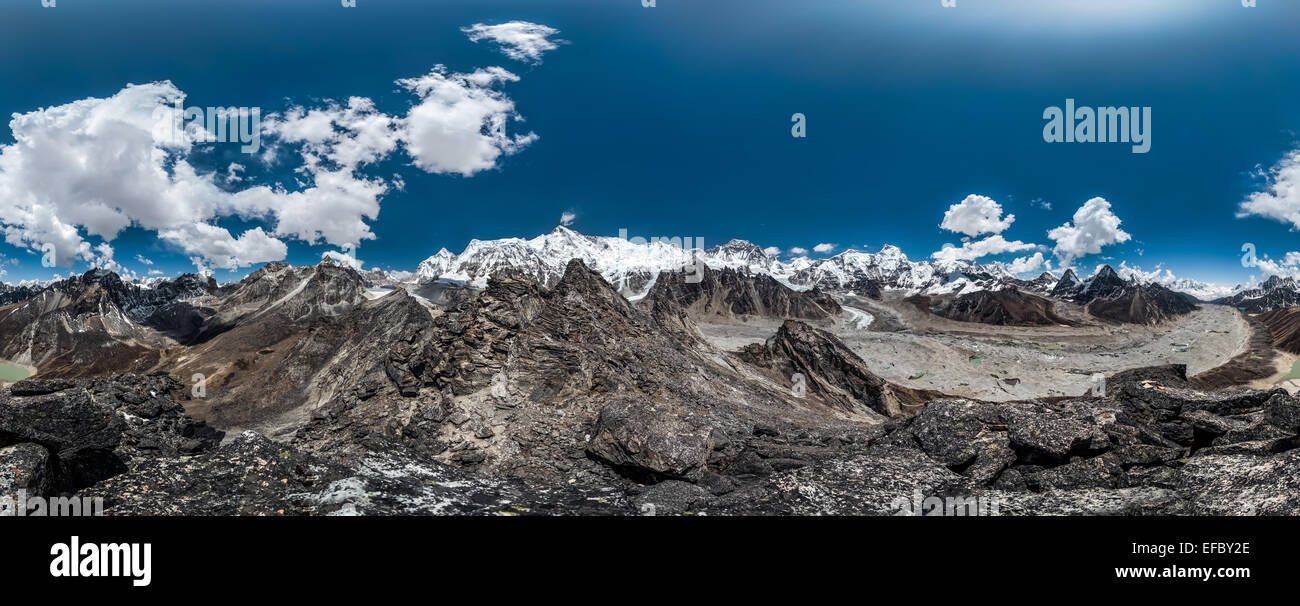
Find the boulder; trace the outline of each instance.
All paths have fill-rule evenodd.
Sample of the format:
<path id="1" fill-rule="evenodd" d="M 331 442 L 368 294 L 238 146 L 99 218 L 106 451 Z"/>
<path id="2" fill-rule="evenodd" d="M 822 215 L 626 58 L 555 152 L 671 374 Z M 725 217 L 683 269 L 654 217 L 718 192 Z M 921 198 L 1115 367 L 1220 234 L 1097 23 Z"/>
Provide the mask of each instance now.
<path id="1" fill-rule="evenodd" d="M 1031 457 L 1040 457 L 1052 461 L 1064 461 L 1072 455 L 1095 453 L 1110 448 L 1109 438 L 1095 419 L 1080 410 L 1070 409 L 1063 411 L 1046 410 L 1041 412 L 1021 409 L 1010 411 L 1006 420 L 1008 436 L 1013 447 Z"/>
<path id="2" fill-rule="evenodd" d="M 54 485 L 53 457 L 45 447 L 31 443 L 21 443 L 0 449 L 0 507 L 7 504 L 2 500 L 7 497 L 12 498 L 22 490 L 29 496 L 47 496 L 53 493 Z"/>
<path id="3" fill-rule="evenodd" d="M 682 411 L 671 405 L 630 399 L 619 399 L 606 404 L 600 411 L 594 434 L 587 447 L 587 452 L 632 475 L 652 481 L 666 478 L 696 480 L 705 470 L 709 454 L 713 448 L 712 428 L 691 423 L 682 416 Z"/>

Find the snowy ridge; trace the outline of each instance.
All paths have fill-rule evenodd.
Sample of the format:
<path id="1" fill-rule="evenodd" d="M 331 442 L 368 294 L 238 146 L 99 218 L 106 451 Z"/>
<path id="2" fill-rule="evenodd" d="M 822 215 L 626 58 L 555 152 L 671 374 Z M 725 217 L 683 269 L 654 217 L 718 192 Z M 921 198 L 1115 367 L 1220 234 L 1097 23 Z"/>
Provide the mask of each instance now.
<path id="1" fill-rule="evenodd" d="M 661 271 L 677 271 L 697 261 L 715 269 L 727 268 L 768 275 L 792 288 L 869 292 L 874 289 L 902 290 L 908 293 L 957 294 L 1016 286 L 1039 290 L 1043 277 L 1031 282 L 1018 280 L 1001 262 L 983 265 L 965 261 L 912 261 L 896 246 L 886 245 L 876 254 L 852 249 L 826 259 L 811 259 L 803 255 L 782 261 L 751 242 L 736 239 L 712 248 L 688 248 L 692 239 L 642 242 L 616 237 L 589 236 L 561 227 L 532 239 L 472 240 L 458 256 L 445 249 L 423 261 L 406 282 L 420 284 L 443 281 L 483 288 L 492 274 L 506 270 L 518 271 L 550 286 L 560 279 L 569 260 L 578 258 L 630 298 L 642 297 Z M 1056 280 L 1047 274 L 1050 279 L 1045 292 Z"/>

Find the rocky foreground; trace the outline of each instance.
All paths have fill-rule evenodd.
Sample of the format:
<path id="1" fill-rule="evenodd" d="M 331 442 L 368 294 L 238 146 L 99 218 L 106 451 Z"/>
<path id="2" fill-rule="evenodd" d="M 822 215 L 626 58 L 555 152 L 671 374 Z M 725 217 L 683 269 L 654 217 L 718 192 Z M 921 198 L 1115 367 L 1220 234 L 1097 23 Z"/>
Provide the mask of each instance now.
<path id="1" fill-rule="evenodd" d="M 268 265 L 239 283 L 218 289 L 194 281 L 184 297 L 151 298 L 96 272 L 6 308 L 0 343 L 40 356 L 39 374 L 0 391 L 0 496 L 101 498 L 108 515 L 587 514 L 889 514 L 917 512 L 929 503 L 974 500 L 986 514 L 1300 514 L 1300 404 L 1282 391 L 1200 391 L 1191 386 L 1181 365 L 1128 371 L 1111 377 L 1104 395 L 996 403 L 959 399 L 886 381 L 824 326 L 839 305 L 818 290 L 796 292 L 762 275 L 705 269 L 698 283 L 661 275 L 645 298 L 631 303 L 598 273 L 574 259 L 552 286 L 515 271 L 494 274 L 484 289 L 465 289 L 439 306 L 399 289 L 372 299 L 361 276 L 346 267 Z M 695 325 L 701 318 L 790 317 L 766 341 L 729 352 L 707 343 Z"/>
<path id="2" fill-rule="evenodd" d="M 1204 515 L 1300 515 L 1300 403 L 1280 390 L 1204 392 L 1188 388 L 1181 366 L 1127 371 L 1110 378 L 1106 395 L 1045 402 L 991 403 L 957 399 L 930 400 L 915 416 L 873 425 L 796 428 L 757 424 L 720 431 L 667 415 L 647 414 L 647 403 L 621 400 L 605 405 L 573 459 L 573 467 L 597 470 L 548 483 L 510 479 L 442 461 L 381 432 L 359 436 L 351 455 L 335 456 L 316 452 L 304 437 L 281 444 L 251 432 L 227 436 L 187 416 L 169 394 L 181 386 L 167 376 L 122 375 L 98 379 L 22 381 L 0 394 L 0 494 L 101 496 L 106 515 L 589 514 L 777 514 L 892 515 L 917 498 L 952 497 L 994 502 L 999 515 L 1189 514 Z"/>

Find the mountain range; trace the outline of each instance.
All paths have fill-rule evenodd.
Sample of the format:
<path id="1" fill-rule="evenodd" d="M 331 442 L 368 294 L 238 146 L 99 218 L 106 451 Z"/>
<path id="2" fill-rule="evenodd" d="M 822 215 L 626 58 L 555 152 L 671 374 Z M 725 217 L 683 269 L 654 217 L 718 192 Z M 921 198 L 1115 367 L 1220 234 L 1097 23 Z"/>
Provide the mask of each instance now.
<path id="1" fill-rule="evenodd" d="M 696 263 L 715 269 L 729 268 L 768 276 L 796 290 L 819 289 L 878 297 L 881 290 L 898 290 L 906 294 L 957 295 L 983 290 L 1013 287 L 1038 294 L 1049 295 L 1060 278 L 1047 271 L 1030 280 L 1020 279 L 1005 262 L 980 263 L 969 261 L 912 261 L 900 248 L 887 244 L 875 253 L 851 249 L 828 258 L 812 259 L 802 255 L 783 260 L 748 241 L 734 239 L 722 245 L 706 248 L 685 248 L 680 239 L 640 241 L 619 237 L 587 236 L 561 226 L 548 233 L 531 239 L 472 240 L 458 256 L 444 248 L 420 263 L 414 272 L 366 272 L 368 282 L 380 286 L 402 283 L 466 285 L 482 289 L 491 275 L 507 268 L 533 277 L 545 286 L 556 283 L 570 259 L 580 259 L 628 298 L 634 300 L 645 296 L 659 272 L 687 270 Z M 1128 283 L 1156 284 L 1206 301 L 1238 290 L 1186 279 L 1161 282 L 1143 281 L 1136 272 L 1126 272 Z M 1061 275 L 1080 281 L 1070 268 Z"/>
<path id="2" fill-rule="evenodd" d="M 813 259 L 801 255 L 783 260 L 748 241 L 734 239 L 722 245 L 708 248 L 685 248 L 681 239 L 644 239 L 584 235 L 560 225 L 547 234 L 528 239 L 472 240 L 459 255 L 444 248 L 418 264 L 414 271 L 385 271 L 376 269 L 360 272 L 369 287 L 379 289 L 398 287 L 425 286 L 430 294 L 462 286 L 483 289 L 491 275 L 508 269 L 532 277 L 545 287 L 557 283 L 570 259 L 579 259 L 632 301 L 646 296 L 661 271 L 683 271 L 689 274 L 695 266 L 732 269 L 766 275 L 795 290 L 818 289 L 877 297 L 885 290 L 901 291 L 904 295 L 955 295 L 1013 287 L 1034 294 L 1073 298 L 1073 284 L 1082 281 L 1071 268 L 1058 275 L 1045 271 L 1032 279 L 1020 279 L 1005 262 L 978 263 L 971 261 L 913 261 L 897 247 L 887 244 L 875 253 L 851 249 L 830 257 Z M 1232 288 L 1186 279 L 1154 281 L 1124 267 L 1119 274 L 1104 264 L 1097 269 L 1107 283 L 1117 279 L 1133 284 L 1155 285 L 1205 301 L 1261 298 L 1261 293 L 1276 291 L 1257 304 L 1263 307 L 1300 303 L 1300 287 L 1291 278 L 1274 278 L 1254 288 L 1238 286 Z M 0 283 L 0 305 L 23 300 L 55 281 L 9 285 Z M 126 281 L 142 290 L 173 283 L 173 279 L 155 277 Z M 331 263 L 335 257 L 328 254 L 323 258 Z"/>
<path id="3" fill-rule="evenodd" d="M 832 332 L 817 327 L 838 313 L 834 299 L 819 288 L 791 290 L 770 274 L 732 267 L 651 276 L 647 294 L 630 302 L 604 276 L 575 257 L 557 278 L 504 266 L 442 306 L 400 288 L 379 289 L 350 267 L 327 262 L 305 268 L 270 263 L 237 283 L 221 285 L 191 275 L 141 288 L 100 270 L 65 280 L 0 310 L 0 341 L 5 353 L 41 371 L 0 393 L 0 492 L 104 497 L 108 514 L 635 514 L 889 514 L 909 495 L 958 493 L 998 499 L 1006 514 L 1239 513 L 1245 496 L 1259 513 L 1296 513 L 1300 403 L 1280 390 L 1197 391 L 1179 366 L 1127 370 L 1110 377 L 1102 394 L 992 404 L 885 381 Z M 701 318 L 784 317 L 765 340 L 728 351 L 701 337 Z M 1093 303 L 1146 297 L 1146 288 L 1104 273 L 1070 290 Z"/>

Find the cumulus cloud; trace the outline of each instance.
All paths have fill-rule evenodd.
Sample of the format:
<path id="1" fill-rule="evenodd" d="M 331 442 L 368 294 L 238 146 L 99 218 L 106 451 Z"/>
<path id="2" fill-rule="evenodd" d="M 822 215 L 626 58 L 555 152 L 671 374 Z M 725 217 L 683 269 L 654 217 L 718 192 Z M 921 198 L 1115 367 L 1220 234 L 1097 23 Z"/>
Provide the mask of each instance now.
<path id="1" fill-rule="evenodd" d="M 1035 252 L 1033 256 L 1020 257 L 1013 260 L 1006 268 L 1014 274 L 1021 274 L 1033 272 L 1039 272 L 1044 266 L 1045 261 L 1042 252 Z"/>
<path id="2" fill-rule="evenodd" d="M 293 106 L 263 119 L 261 134 L 271 143 L 260 159 L 275 161 L 287 150 L 296 159 L 297 189 L 271 185 L 245 186 L 243 164 L 203 172 L 191 163 L 193 153 L 209 139 L 205 133 L 166 128 L 181 121 L 185 94 L 169 81 L 129 86 L 108 98 L 89 98 L 13 116 L 9 124 L 15 143 L 0 146 L 0 233 L 9 244 L 50 256 L 58 267 L 82 261 L 104 268 L 113 263 L 109 243 L 130 225 L 149 230 L 190 257 L 200 271 L 231 269 L 286 258 L 286 239 L 353 247 L 374 237 L 368 222 L 378 219 L 381 199 L 391 187 L 385 179 L 364 177 L 360 171 L 404 146 L 417 167 L 432 173 L 470 175 L 495 167 L 502 156 L 514 153 L 538 138 L 535 134 L 507 136 L 506 123 L 520 119 L 511 100 L 492 87 L 519 78 L 497 67 L 460 75 L 438 66 L 425 76 L 397 81 L 417 97 L 406 116 L 394 117 L 378 111 L 370 99 L 359 97 L 318 107 Z M 236 235 L 218 224 L 227 218 L 257 223 Z"/>
<path id="3" fill-rule="evenodd" d="M 421 102 L 411 109 L 403 121 L 402 140 L 416 165 L 427 172 L 471 176 L 483 170 L 494 168 L 500 156 L 513 154 L 539 138 L 535 133 L 511 136 L 506 133 L 506 124 L 511 121 L 522 121 L 510 99 L 492 87 L 498 83 L 519 81 L 519 77 L 499 67 L 484 68 L 468 74 L 448 73 L 445 67 L 439 66 L 423 77 L 399 80 L 398 84 L 416 94 Z"/>
<path id="4" fill-rule="evenodd" d="M 828 253 L 834 250 L 836 246 L 835 244 L 825 243 L 820 243 L 814 246 L 813 250 L 818 253 Z"/>
<path id="5" fill-rule="evenodd" d="M 1253 267 L 1257 268 L 1262 275 L 1269 276 L 1275 275 L 1285 277 L 1300 277 L 1300 252 L 1288 252 L 1280 259 L 1275 260 L 1266 255 L 1262 255 L 1255 259 Z"/>
<path id="6" fill-rule="evenodd" d="M 16 142 L 0 149 L 0 220 L 8 243 L 38 251 L 52 246 L 56 265 L 67 266 L 74 260 L 102 263 L 103 253 L 92 249 L 81 233 L 110 241 L 131 224 L 158 232 L 162 239 L 178 244 L 182 250 L 204 256 L 218 266 L 233 268 L 201 251 L 215 244 L 207 240 L 263 243 L 270 238 L 259 229 L 236 237 L 210 223 L 221 217 L 265 218 L 275 223 L 277 235 L 320 234 L 320 221 L 347 221 L 335 215 L 340 207 L 329 202 L 341 189 L 375 186 L 368 194 L 375 195 L 384 188 L 342 173 L 331 175 L 321 171 L 317 184 L 295 193 L 260 187 L 227 193 L 216 185 L 213 173 L 201 174 L 188 162 L 195 141 L 187 137 L 176 138 L 157 126 L 171 121 L 184 94 L 168 81 L 143 85 L 129 85 L 108 99 L 91 98 L 16 116 L 10 123 Z M 369 229 L 356 216 L 346 237 L 364 237 Z M 303 221 L 304 207 L 317 218 Z M 366 206 L 377 213 L 377 200 Z M 330 237 L 345 237 L 333 229 Z"/>
<path id="7" fill-rule="evenodd" d="M 522 21 L 513 21 L 496 25 L 475 24 L 461 29 L 474 42 L 486 40 L 496 43 L 504 54 L 514 60 L 539 64 L 544 53 L 556 49 L 562 40 L 551 40 L 551 37 L 558 34 L 559 30 L 543 25 Z"/>
<path id="8" fill-rule="evenodd" d="M 782 251 L 780 248 L 774 246 L 770 246 L 763 249 L 763 252 L 769 256 L 774 257 L 780 255 Z"/>
<path id="9" fill-rule="evenodd" d="M 203 222 L 157 232 L 160 238 L 188 254 L 201 273 L 210 274 L 211 268 L 232 269 L 256 264 L 283 260 L 287 255 L 287 246 L 284 242 L 269 235 L 260 227 L 248 229 L 236 237 L 227 229 Z"/>
<path id="10" fill-rule="evenodd" d="M 800 247 L 792 247 L 790 250 L 791 253 L 795 255 L 805 255 L 809 252 L 807 249 Z"/>
<path id="11" fill-rule="evenodd" d="M 359 272 L 362 271 L 363 262 L 359 260 L 354 256 L 341 251 L 328 250 L 324 252 L 321 259 L 323 263 L 329 263 L 350 268 Z"/>
<path id="12" fill-rule="evenodd" d="M 1096 197 L 1089 200 L 1074 213 L 1073 220 L 1049 231 L 1047 236 L 1056 243 L 1053 252 L 1065 267 L 1071 265 L 1074 260 L 1087 255 L 1100 253 L 1103 246 L 1126 242 L 1132 238 L 1129 234 L 1120 229 L 1121 220 L 1112 212 L 1110 203 L 1101 197 Z"/>
<path id="13" fill-rule="evenodd" d="M 566 227 L 572 225 L 576 218 L 576 214 L 572 212 L 566 212 L 568 211 L 562 213 L 560 221 L 560 224 Z"/>
<path id="14" fill-rule="evenodd" d="M 1242 217 L 1256 215 L 1290 224 L 1295 229 L 1300 229 L 1300 151 L 1296 151 L 1281 159 L 1267 174 L 1268 186 L 1265 191 L 1251 193 L 1245 201 L 1240 204 L 1237 216 Z"/>
<path id="15" fill-rule="evenodd" d="M 1007 229 L 1015 220 L 1015 215 L 1008 215 L 1003 220 L 1002 215 L 1003 210 L 1000 204 L 986 196 L 971 194 L 959 203 L 953 205 L 946 211 L 940 228 L 973 237 L 985 234 L 998 234 Z"/>
<path id="16" fill-rule="evenodd" d="M 1119 266 L 1115 269 L 1117 274 L 1121 277 L 1127 280 L 1136 280 L 1142 283 L 1158 283 L 1163 285 L 1167 285 L 1177 279 L 1171 270 L 1163 267 L 1163 264 L 1157 264 L 1153 270 L 1149 271 L 1145 271 L 1139 266 L 1128 265 L 1127 262 L 1122 260 Z M 1101 267 L 1100 264 L 1095 271 L 1099 271 Z"/>
<path id="17" fill-rule="evenodd" d="M 147 266 L 150 266 L 154 264 L 153 261 L 145 257 L 141 254 L 137 254 L 135 258 L 140 263 Z"/>
<path id="18" fill-rule="evenodd" d="M 1007 241 L 1000 235 L 994 235 L 978 240 L 970 240 L 965 242 L 960 246 L 945 245 L 941 250 L 934 252 L 931 256 L 938 261 L 971 261 L 985 256 L 999 254 L 1025 251 L 1034 249 L 1037 245 L 1018 241 Z"/>

